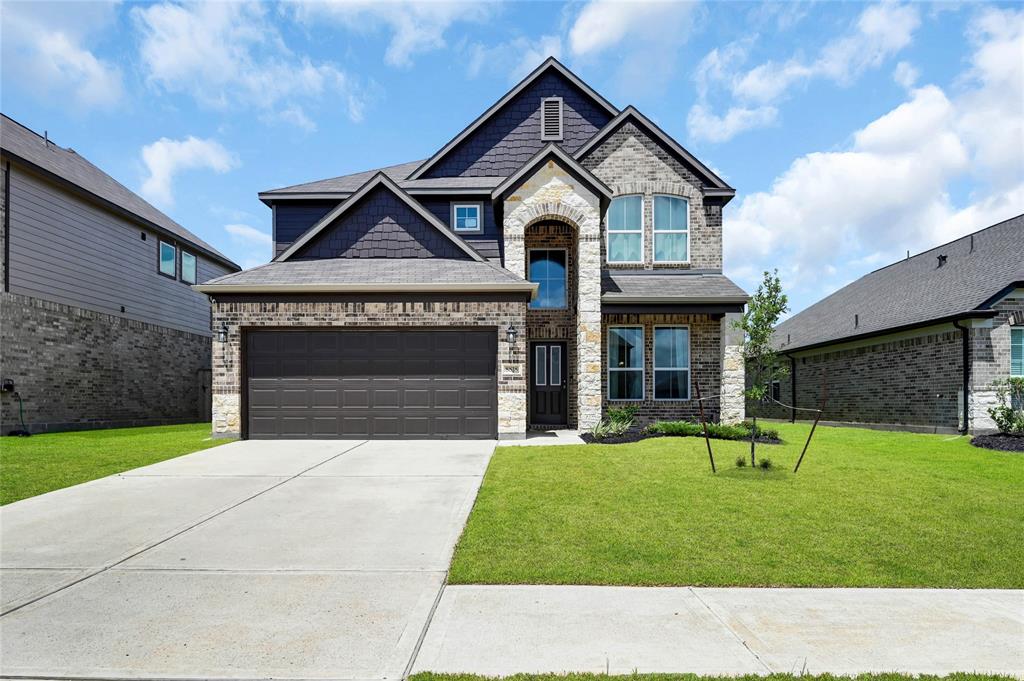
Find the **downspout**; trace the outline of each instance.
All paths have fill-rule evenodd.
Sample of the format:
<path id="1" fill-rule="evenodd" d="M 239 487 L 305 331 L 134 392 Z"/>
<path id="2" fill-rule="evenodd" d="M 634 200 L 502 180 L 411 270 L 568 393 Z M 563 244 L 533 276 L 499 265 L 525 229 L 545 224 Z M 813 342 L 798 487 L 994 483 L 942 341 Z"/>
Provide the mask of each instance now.
<path id="1" fill-rule="evenodd" d="M 952 325 L 961 331 L 962 343 L 963 379 L 963 425 L 958 429 L 961 434 L 967 434 L 969 430 L 969 418 L 970 414 L 969 399 L 970 367 L 969 328 L 961 325 L 959 320 L 954 320 Z"/>
<path id="2" fill-rule="evenodd" d="M 4 268 L 3 275 L 3 292 L 10 292 L 10 214 L 11 210 L 10 201 L 10 181 L 11 165 L 9 160 L 5 163 L 4 185 L 3 189 L 4 195 L 4 216 L 2 228 L 3 230 L 4 244 L 3 261 Z"/>
<path id="3" fill-rule="evenodd" d="M 795 423 L 796 417 L 796 408 L 797 402 L 796 391 L 797 387 L 796 372 L 796 362 L 795 357 L 788 353 L 784 353 L 784 356 L 788 357 L 790 361 L 791 389 L 791 423 Z"/>

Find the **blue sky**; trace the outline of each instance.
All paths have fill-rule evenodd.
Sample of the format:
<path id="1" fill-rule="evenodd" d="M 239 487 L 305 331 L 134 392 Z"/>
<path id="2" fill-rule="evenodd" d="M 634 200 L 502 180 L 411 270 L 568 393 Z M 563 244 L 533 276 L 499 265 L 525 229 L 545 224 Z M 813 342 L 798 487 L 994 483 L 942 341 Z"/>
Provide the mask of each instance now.
<path id="1" fill-rule="evenodd" d="M 725 215 L 725 271 L 752 291 L 763 269 L 778 268 L 796 312 L 871 269 L 1024 211 L 1024 11 L 1017 3 L 907 4 L 812 3 L 430 2 L 295 2 L 284 3 L 2 3 L 2 108 L 5 113 L 77 151 L 246 267 L 270 258 L 270 211 L 256 199 L 262 190 L 428 157 L 545 57 L 554 54 L 619 107 L 634 104 L 739 190 Z"/>

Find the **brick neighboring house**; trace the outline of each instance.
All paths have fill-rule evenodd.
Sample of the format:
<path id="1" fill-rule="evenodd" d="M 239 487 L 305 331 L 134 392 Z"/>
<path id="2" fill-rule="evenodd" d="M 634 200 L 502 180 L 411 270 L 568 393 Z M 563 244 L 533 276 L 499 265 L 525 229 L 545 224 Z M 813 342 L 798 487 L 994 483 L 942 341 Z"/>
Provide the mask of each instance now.
<path id="1" fill-rule="evenodd" d="M 4 115 L 0 120 L 0 242 L 3 288 L 0 297 L 0 380 L 13 382 L 13 390 L 0 391 L 0 433 L 22 429 L 22 419 L 30 432 L 198 421 L 210 418 L 210 307 L 207 297 L 189 288 L 192 284 L 240 270 L 237 265 L 73 151 L 59 146 Z"/>
<path id="2" fill-rule="evenodd" d="M 214 435 L 259 438 L 346 437 L 522 437 L 529 428 L 590 428 L 612 404 L 637 405 L 640 420 L 695 417 L 694 380 L 704 395 L 720 399 L 707 405 L 711 415 L 730 422 L 743 418 L 743 366 L 732 322 L 749 297 L 722 274 L 722 208 L 736 192 L 632 106 L 620 111 L 554 59 L 548 59 L 429 159 L 263 192 L 259 198 L 273 209 L 275 257 L 272 263 L 197 286 L 213 299 L 213 325 L 222 342 L 214 342 Z"/>
<path id="3" fill-rule="evenodd" d="M 986 410 L 997 401 L 992 381 L 1012 375 L 1024 376 L 1024 214 L 871 272 L 780 324 L 774 337 L 791 372 L 772 387 L 777 398 L 784 404 L 813 409 L 820 404 L 823 373 L 827 372 L 829 399 L 823 418 L 828 421 L 875 425 L 927 432 L 954 433 L 958 431 L 984 432 L 995 428 Z M 747 405 L 775 418 L 808 418 L 808 413 L 781 408 Z"/>

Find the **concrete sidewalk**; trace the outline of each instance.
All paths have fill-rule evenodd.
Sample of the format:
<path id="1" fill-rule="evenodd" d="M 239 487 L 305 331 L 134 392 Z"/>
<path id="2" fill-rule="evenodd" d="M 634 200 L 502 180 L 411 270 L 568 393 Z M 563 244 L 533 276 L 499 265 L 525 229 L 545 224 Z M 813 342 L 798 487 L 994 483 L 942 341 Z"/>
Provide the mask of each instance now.
<path id="1" fill-rule="evenodd" d="M 669 588 L 565 586 L 446 586 L 416 660 L 414 671 L 457 672 L 504 675 L 520 672 L 687 672 L 723 675 L 776 672 L 853 674 L 867 672 L 947 673 L 961 671 L 1003 673 L 1024 677 L 1024 591 L 988 590 L 880 589 Z"/>

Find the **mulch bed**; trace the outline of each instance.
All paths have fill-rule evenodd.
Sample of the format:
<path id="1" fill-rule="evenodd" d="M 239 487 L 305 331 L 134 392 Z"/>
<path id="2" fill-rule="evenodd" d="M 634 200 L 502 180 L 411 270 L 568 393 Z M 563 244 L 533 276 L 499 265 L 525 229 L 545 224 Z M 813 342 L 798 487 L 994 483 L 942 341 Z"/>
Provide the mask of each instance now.
<path id="1" fill-rule="evenodd" d="M 672 435 L 660 433 L 644 433 L 640 431 L 631 431 L 622 435 L 612 436 L 601 439 L 597 439 L 590 432 L 581 433 L 580 437 L 586 444 L 621 444 L 637 442 L 647 439 L 666 437 L 699 437 L 703 440 L 702 436 L 688 436 Z M 756 442 L 764 444 L 782 444 L 782 440 L 777 438 L 767 438 L 763 436 L 756 438 Z M 744 440 L 731 440 L 741 442 L 749 442 L 749 438 Z M 712 437 L 711 440 L 723 440 L 720 438 L 716 438 Z"/>
<path id="2" fill-rule="evenodd" d="M 971 440 L 971 444 L 976 447 L 994 450 L 1017 452 L 1024 452 L 1024 435 L 1012 435 L 1000 433 L 1001 434 L 983 435 L 976 436 Z"/>

